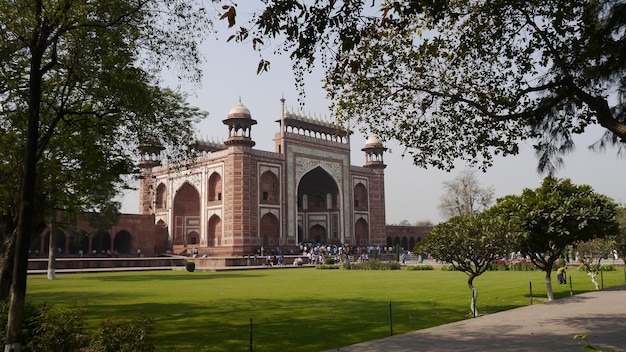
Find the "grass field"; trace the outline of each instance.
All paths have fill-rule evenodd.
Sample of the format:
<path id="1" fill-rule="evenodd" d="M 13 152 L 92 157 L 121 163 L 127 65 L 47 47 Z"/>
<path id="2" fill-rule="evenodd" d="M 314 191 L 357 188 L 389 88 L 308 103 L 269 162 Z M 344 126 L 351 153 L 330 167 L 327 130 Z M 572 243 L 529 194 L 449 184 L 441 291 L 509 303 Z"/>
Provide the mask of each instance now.
<path id="1" fill-rule="evenodd" d="M 108 317 L 131 319 L 142 313 L 155 319 L 153 339 L 158 351 L 250 351 L 250 335 L 254 351 L 319 351 L 389 336 L 392 330 L 394 335 L 469 318 L 470 293 L 465 274 L 438 270 L 430 271 L 382 271 L 318 270 L 310 268 L 252 270 L 225 272 L 197 272 L 167 271 L 79 274 L 58 274 L 56 281 L 48 281 L 44 275 L 29 276 L 27 301 L 64 305 L 86 304 L 86 318 L 90 327 L 95 327 L 101 319 Z M 546 297 L 543 272 L 494 271 L 485 273 L 473 282 L 478 291 L 478 310 L 481 315 L 531 304 L 530 287 L 532 282 L 533 304 L 540 304 Z M 584 272 L 569 270 L 574 294 L 593 290 L 594 286 Z M 620 270 L 603 274 L 604 287 L 624 285 L 624 271 Z M 570 295 L 570 285 L 558 285 L 553 274 L 553 286 L 556 299 Z M 393 325 L 389 324 L 390 309 Z"/>

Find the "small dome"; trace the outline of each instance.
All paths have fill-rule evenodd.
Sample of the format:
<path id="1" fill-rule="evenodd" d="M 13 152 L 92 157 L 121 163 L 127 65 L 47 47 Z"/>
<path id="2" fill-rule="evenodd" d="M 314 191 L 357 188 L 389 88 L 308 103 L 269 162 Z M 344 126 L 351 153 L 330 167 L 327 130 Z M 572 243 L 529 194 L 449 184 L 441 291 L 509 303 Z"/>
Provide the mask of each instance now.
<path id="1" fill-rule="evenodd" d="M 238 104 L 231 108 L 228 114 L 228 118 L 251 118 L 251 114 L 249 109 L 242 104 L 239 100 Z"/>
<path id="2" fill-rule="evenodd" d="M 375 135 L 371 135 L 367 140 L 365 144 L 366 149 L 367 148 L 378 147 L 383 147 L 383 144 L 380 139 L 376 136 Z"/>

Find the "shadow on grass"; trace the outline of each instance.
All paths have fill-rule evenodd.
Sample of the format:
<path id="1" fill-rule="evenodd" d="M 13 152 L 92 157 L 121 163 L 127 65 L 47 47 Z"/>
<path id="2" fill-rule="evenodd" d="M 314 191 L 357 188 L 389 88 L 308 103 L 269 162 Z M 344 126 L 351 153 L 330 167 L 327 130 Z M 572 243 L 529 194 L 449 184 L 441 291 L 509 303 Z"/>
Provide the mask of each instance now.
<path id="1" fill-rule="evenodd" d="M 113 308 L 110 304 L 93 302 L 86 305 L 85 317 L 93 328 L 100 321 L 107 318 L 132 319 L 142 314 L 155 320 L 153 338 L 157 351 L 249 351 L 251 335 L 253 351 L 319 351 L 390 336 L 389 303 L 362 299 L 338 300 L 299 300 L 279 299 L 253 299 L 234 303 L 226 299 L 210 304 L 166 303 L 117 304 Z M 432 302 L 425 303 L 423 310 L 413 302 L 394 302 L 392 310 L 394 334 L 401 334 L 419 329 L 465 319 L 465 315 L 457 310 Z"/>
<path id="2" fill-rule="evenodd" d="M 254 351 L 318 351 L 384 337 L 390 334 L 388 302 L 357 299 L 351 300 L 308 300 L 304 301 L 273 299 L 256 299 L 226 305 L 200 306 L 192 307 L 188 305 L 167 307 L 161 306 L 154 307 L 157 321 L 156 326 L 160 335 L 156 341 L 159 346 L 169 346 L 162 351 L 248 351 L 251 333 Z M 429 307 L 420 314 L 420 310 L 415 308 L 415 303 L 399 302 L 392 307 L 394 333 L 404 333 L 466 318 L 459 311 L 437 304 Z M 176 318 L 184 316 L 187 326 L 180 325 Z M 169 310 L 169 314 L 162 313 Z"/>

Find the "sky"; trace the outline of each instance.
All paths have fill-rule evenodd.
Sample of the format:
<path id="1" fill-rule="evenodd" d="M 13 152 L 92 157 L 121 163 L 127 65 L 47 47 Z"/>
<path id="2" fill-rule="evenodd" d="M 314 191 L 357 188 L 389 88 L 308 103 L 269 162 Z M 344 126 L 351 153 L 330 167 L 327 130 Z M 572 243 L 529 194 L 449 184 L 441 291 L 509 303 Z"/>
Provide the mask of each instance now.
<path id="1" fill-rule="evenodd" d="M 210 114 L 197 125 L 197 136 L 209 140 L 224 141 L 228 135 L 228 129 L 222 122 L 227 116 L 229 110 L 240 100 L 250 111 L 257 124 L 252 129 L 251 136 L 256 143 L 255 149 L 274 151 L 273 135 L 280 130 L 277 121 L 281 113 L 281 97 L 286 98 L 285 109 L 330 119 L 329 102 L 322 87 L 323 70 L 318 67 L 306 78 L 304 108 L 300 110 L 292 66 L 287 56 L 273 56 L 270 43 L 263 56 L 271 62 L 270 71 L 257 76 L 256 72 L 259 56 L 247 45 L 228 43 L 223 38 L 213 35 L 203 44 L 202 49 L 206 62 L 202 64 L 204 75 L 200 84 L 179 81 L 174 73 L 164 71 L 162 85 L 181 90 L 189 95 L 188 102 Z M 453 180 L 466 167 L 463 163 L 449 173 L 434 168 L 424 169 L 413 165 L 411 158 L 402 158 L 402 149 L 393 141 L 388 141 L 385 146 L 390 149 L 384 156 L 385 170 L 386 218 L 388 224 L 397 224 L 405 220 L 411 223 L 428 220 L 435 224 L 445 220 L 438 211 L 438 204 L 443 191 L 443 182 Z M 561 178 L 569 178 L 576 184 L 589 184 L 596 192 L 607 195 L 620 204 L 626 203 L 626 158 L 617 156 L 617 149 L 609 149 L 600 155 L 586 148 L 602 135 L 603 129 L 595 126 L 576 139 L 576 150 L 564 158 L 565 166 L 554 175 Z M 537 174 L 537 160 L 530 145 L 524 145 L 519 155 L 496 158 L 493 166 L 484 173 L 477 171 L 476 175 L 482 187 L 494 187 L 496 197 L 522 193 L 522 189 L 539 187 L 545 175 Z M 368 137 L 356 132 L 350 140 L 352 150 L 351 157 L 353 165 L 362 166 L 365 162 L 365 156 L 361 149 Z M 121 199 L 123 213 L 138 213 L 138 192 L 125 193 Z M 218 32 L 225 30 L 218 25 Z"/>

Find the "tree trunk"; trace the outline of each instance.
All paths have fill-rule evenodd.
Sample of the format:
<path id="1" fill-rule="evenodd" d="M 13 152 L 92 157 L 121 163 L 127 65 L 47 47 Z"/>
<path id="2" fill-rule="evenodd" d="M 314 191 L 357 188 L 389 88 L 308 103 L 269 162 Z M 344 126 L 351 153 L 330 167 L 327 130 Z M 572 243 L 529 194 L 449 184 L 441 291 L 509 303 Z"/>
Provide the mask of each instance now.
<path id="1" fill-rule="evenodd" d="M 551 267 L 550 270 L 546 270 L 545 283 L 546 283 L 547 297 L 548 301 L 553 301 L 554 299 L 551 280 Z"/>
<path id="2" fill-rule="evenodd" d="M 478 316 L 476 304 L 478 292 L 477 291 L 474 287 L 473 284 L 473 279 L 476 277 L 472 275 L 468 278 L 468 286 L 470 289 L 472 295 L 470 305 L 470 310 L 474 317 Z"/>
<path id="3" fill-rule="evenodd" d="M 49 238 L 48 255 L 48 259 L 47 276 L 48 280 L 56 280 L 55 270 L 56 260 L 55 262 L 56 256 L 56 252 L 55 245 L 56 247 L 57 237 L 55 231 L 53 227 L 53 222 L 51 222 L 50 227 Z"/>
<path id="4" fill-rule="evenodd" d="M 596 290 L 600 290 L 599 285 L 595 278 L 596 278 L 597 274 L 597 272 L 590 271 L 588 274 L 591 278 L 591 281 L 594 283 L 595 287 Z"/>
<path id="5" fill-rule="evenodd" d="M 0 301 L 6 301 L 9 299 L 13 272 L 13 266 L 15 247 L 15 232 L 14 230 L 10 237 L 7 239 L 5 249 L 4 247 L 4 252 L 0 261 Z"/>
<path id="6" fill-rule="evenodd" d="M 28 261 L 28 254 L 33 218 L 33 190 L 35 186 L 35 182 L 31 183 L 24 181 L 24 184 L 31 185 L 22 187 L 22 201 L 16 239 L 16 249 L 14 259 L 14 264 L 11 289 L 11 297 L 9 305 L 5 346 L 4 352 L 21 352 L 22 326 L 26 292 Z M 32 169 L 25 167 L 33 177 L 35 174 L 34 166 Z M 25 180 L 31 176 L 24 175 Z"/>
<path id="7" fill-rule="evenodd" d="M 24 170 L 21 182 L 21 190 L 16 238 L 16 245 L 11 292 L 11 296 L 8 313 L 5 347 L 5 352 L 21 352 L 22 326 L 26 292 L 29 247 L 33 224 L 34 212 L 34 205 L 36 190 L 36 179 L 37 151 L 39 139 L 39 122 L 41 98 L 41 86 L 43 74 L 41 67 L 43 56 L 45 52 L 45 40 L 38 36 L 31 40 L 31 54 L 29 78 L 28 125 L 26 135 L 27 140 L 24 161 Z M 36 5 L 41 7 L 41 1 Z"/>

